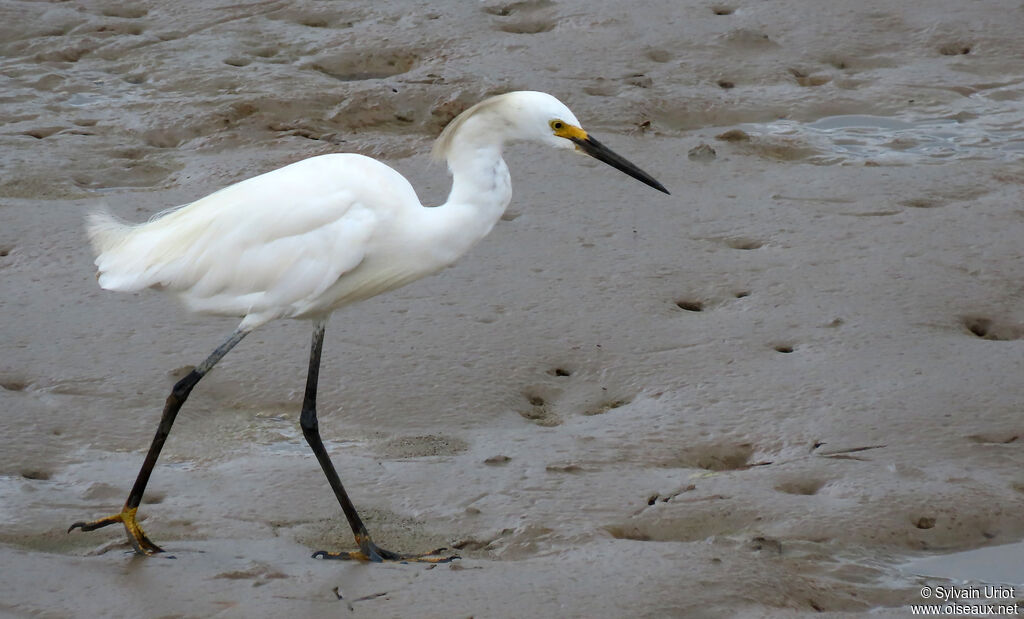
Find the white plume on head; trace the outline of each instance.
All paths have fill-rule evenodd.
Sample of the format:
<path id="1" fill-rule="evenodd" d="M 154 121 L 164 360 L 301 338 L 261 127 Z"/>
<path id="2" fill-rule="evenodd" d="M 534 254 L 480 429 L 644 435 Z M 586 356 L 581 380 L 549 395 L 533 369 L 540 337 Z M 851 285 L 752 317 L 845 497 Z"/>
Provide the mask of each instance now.
<path id="1" fill-rule="evenodd" d="M 548 125 L 549 121 L 557 119 L 579 127 L 579 122 L 571 111 L 562 103 L 550 94 L 534 91 L 515 91 L 486 99 L 468 108 L 451 121 L 444 129 L 435 142 L 432 151 L 432 157 L 438 160 L 446 160 L 450 157 L 457 136 L 465 132 L 470 134 L 474 130 L 503 131 L 508 139 L 522 139 L 546 142 L 554 146 L 571 147 L 571 143 L 561 139 L 555 139 Z M 487 123 L 479 129 L 473 126 L 473 120 L 485 119 Z"/>

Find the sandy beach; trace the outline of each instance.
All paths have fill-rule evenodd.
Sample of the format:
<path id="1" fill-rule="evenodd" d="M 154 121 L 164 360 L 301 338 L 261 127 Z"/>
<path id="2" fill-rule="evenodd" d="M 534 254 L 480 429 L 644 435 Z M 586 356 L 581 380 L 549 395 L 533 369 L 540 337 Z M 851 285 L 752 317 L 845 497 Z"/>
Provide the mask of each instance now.
<path id="1" fill-rule="evenodd" d="M 1024 552 L 1006 552 L 1024 539 L 1024 16 L 1019 1 L 813 2 L 809 0 L 422 2 L 11 2 L 0 2 L 0 445 L 0 615 L 16 617 L 746 617 L 820 615 L 908 616 L 926 588 L 1007 585 L 1024 613 Z M 249 177 L 313 155 L 353 151 L 381 159 L 409 178 L 425 204 L 442 204 L 450 186 L 444 165 L 429 160 L 431 142 L 453 116 L 486 96 L 521 89 L 546 91 L 565 101 L 591 133 L 668 186 L 667 197 L 593 160 L 524 143 L 507 148 L 514 199 L 496 230 L 451 270 L 335 313 L 328 327 L 318 401 L 321 433 L 346 486 L 380 545 L 407 553 L 451 547 L 462 559 L 444 566 L 313 561 L 312 551 L 353 549 L 349 528 L 298 426 L 311 325 L 303 321 L 277 321 L 250 335 L 201 382 L 178 418 L 139 512 L 148 534 L 169 552 L 153 558 L 133 556 L 121 529 L 66 533 L 71 522 L 114 514 L 127 496 L 171 385 L 233 330 L 236 320 L 190 315 L 158 292 L 119 295 L 99 289 L 84 229 L 85 214 L 100 207 L 135 222 Z"/>

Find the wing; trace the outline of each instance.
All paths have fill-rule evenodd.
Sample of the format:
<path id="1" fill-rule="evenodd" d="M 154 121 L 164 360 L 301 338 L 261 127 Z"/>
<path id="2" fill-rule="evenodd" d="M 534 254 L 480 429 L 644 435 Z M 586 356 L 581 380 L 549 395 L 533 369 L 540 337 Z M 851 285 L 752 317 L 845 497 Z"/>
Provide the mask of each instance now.
<path id="1" fill-rule="evenodd" d="M 131 291 L 153 286 L 178 293 L 192 310 L 238 316 L 258 314 L 272 318 L 285 315 L 296 305 L 306 305 L 365 259 L 381 223 L 413 204 L 420 207 L 414 191 L 404 178 L 386 165 L 362 156 L 338 154 L 311 158 L 236 184 L 138 226 L 117 228 L 109 219 L 95 218 L 89 230 L 99 254 L 100 285 L 107 289 Z"/>

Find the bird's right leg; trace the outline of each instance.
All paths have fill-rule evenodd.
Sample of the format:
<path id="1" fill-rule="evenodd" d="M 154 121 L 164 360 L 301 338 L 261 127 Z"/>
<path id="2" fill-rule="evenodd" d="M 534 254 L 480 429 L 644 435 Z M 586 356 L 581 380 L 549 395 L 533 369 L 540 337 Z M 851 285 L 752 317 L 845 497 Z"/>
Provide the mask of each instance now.
<path id="1" fill-rule="evenodd" d="M 197 383 L 220 359 L 248 334 L 249 330 L 239 328 L 198 366 L 176 383 L 166 401 L 158 428 L 136 480 L 120 513 L 88 522 L 76 522 L 69 527 L 68 532 L 78 528 L 84 531 L 92 531 L 116 523 L 122 523 L 137 554 L 150 555 L 164 551 L 147 537 L 136 519 L 136 514 L 152 472 L 178 412 Z"/>
<path id="2" fill-rule="evenodd" d="M 326 319 L 320 319 L 315 322 L 310 357 L 310 362 L 303 405 L 300 418 L 300 426 L 307 441 L 315 455 L 348 521 L 360 550 L 350 552 L 334 553 L 321 550 L 313 554 L 314 558 L 328 559 L 365 560 L 376 562 L 387 561 L 445 563 L 459 557 L 441 555 L 442 548 L 423 555 L 404 555 L 381 548 L 374 543 L 348 495 L 345 490 L 320 436 L 316 408 L 316 395 Z"/>

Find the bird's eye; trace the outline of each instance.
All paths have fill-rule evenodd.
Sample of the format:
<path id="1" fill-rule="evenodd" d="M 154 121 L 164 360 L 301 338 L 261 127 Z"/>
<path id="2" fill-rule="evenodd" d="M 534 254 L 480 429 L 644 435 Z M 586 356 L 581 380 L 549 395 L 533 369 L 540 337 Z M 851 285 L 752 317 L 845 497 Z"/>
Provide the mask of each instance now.
<path id="1" fill-rule="evenodd" d="M 559 120 L 554 120 L 550 122 L 550 126 L 556 131 L 561 130 L 565 128 L 565 124 L 561 121 Z"/>

